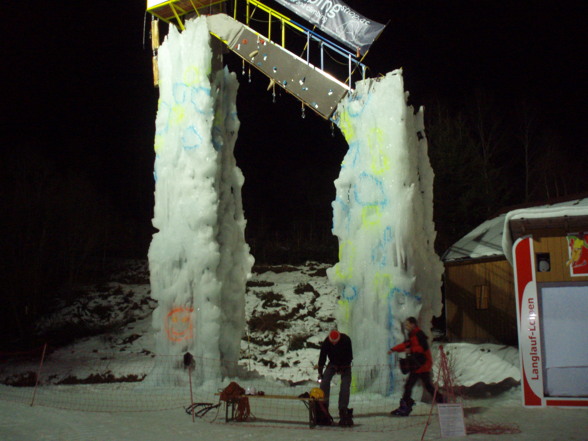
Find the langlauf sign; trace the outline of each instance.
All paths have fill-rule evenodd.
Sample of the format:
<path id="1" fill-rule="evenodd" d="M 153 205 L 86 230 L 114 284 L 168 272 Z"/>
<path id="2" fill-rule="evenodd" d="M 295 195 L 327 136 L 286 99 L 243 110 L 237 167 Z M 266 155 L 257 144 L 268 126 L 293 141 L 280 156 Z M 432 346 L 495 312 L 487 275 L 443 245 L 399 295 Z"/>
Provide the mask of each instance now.
<path id="1" fill-rule="evenodd" d="M 274 0 L 278 3 L 289 9 L 309 22 L 318 26 L 322 31 L 341 42 L 358 54 L 364 55 L 377 37 L 386 26 L 373 21 L 358 13 L 342 2 L 337 0 Z"/>

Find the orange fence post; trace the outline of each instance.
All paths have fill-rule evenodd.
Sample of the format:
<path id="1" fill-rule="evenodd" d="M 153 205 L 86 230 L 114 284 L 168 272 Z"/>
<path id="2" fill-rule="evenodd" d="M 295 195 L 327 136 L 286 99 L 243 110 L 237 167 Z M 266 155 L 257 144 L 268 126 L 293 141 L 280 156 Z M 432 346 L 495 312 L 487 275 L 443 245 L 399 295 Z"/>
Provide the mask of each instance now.
<path id="1" fill-rule="evenodd" d="M 30 406 L 33 407 L 34 403 L 39 382 L 42 368 L 46 352 L 47 344 L 46 342 L 43 347 L 42 355 L 39 368 L 36 377 L 36 381 L 34 390 Z"/>

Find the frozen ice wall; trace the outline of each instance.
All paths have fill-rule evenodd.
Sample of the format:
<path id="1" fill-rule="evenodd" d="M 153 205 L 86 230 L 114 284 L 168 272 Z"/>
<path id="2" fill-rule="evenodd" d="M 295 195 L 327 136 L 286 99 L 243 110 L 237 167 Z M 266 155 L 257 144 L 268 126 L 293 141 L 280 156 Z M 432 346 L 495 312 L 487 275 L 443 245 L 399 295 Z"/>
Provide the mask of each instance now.
<path id="1" fill-rule="evenodd" d="M 338 321 L 340 329 L 352 336 L 355 366 L 375 366 L 370 370 L 353 379 L 359 389 L 382 393 L 393 392 L 395 384 L 394 356 L 387 356 L 387 349 L 404 340 L 401 323 L 409 315 L 418 318 L 424 331 L 429 334 L 431 318 L 441 314 L 441 281 L 443 266 L 434 249 L 435 236 L 432 200 L 433 174 L 428 158 L 422 108 L 416 115 L 406 101 L 402 73 L 399 69 L 379 79 L 369 79 L 358 83 L 356 90 L 339 104 L 335 119 L 349 145 L 336 185 L 336 199 L 333 203 L 333 232 L 339 239 L 339 261 L 328 273 L 331 282 L 338 286 L 341 297 Z"/>
<path id="2" fill-rule="evenodd" d="M 156 123 L 154 176 L 155 180 L 155 202 L 153 224 L 158 231 L 154 234 L 149 251 L 149 260 L 152 297 L 159 302 L 152 316 L 157 352 L 168 365 L 159 367 L 169 372 L 170 364 L 180 368 L 183 354 L 190 352 L 198 361 L 206 359 L 209 366 L 194 377 L 201 381 L 213 380 L 202 375 L 232 375 L 236 364 L 223 362 L 238 360 L 245 319 L 244 305 L 246 282 L 254 261 L 244 240 L 245 221 L 242 208 L 241 189 L 245 178 L 236 164 L 233 152 L 239 126 L 236 109 L 237 79 L 225 69 L 212 72 L 212 53 L 206 19 L 199 18 L 186 23 L 186 30 L 181 33 L 171 26 L 168 36 L 159 50 L 160 94 Z M 167 380 L 173 382 L 186 377 L 179 368 L 177 378 Z"/>

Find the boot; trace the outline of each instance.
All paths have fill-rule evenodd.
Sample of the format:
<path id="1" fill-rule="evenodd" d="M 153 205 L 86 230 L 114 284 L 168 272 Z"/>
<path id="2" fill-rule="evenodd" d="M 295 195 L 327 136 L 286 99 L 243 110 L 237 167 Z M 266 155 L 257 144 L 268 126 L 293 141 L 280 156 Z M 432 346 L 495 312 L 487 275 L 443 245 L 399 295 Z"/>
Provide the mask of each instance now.
<path id="1" fill-rule="evenodd" d="M 354 425 L 353 420 L 353 409 L 345 408 L 339 410 L 340 421 L 339 422 L 339 426 L 346 427 L 350 427 Z"/>
<path id="2" fill-rule="evenodd" d="M 412 410 L 412 406 L 416 403 L 410 398 L 406 400 L 402 399 L 400 401 L 400 407 L 391 412 L 392 415 L 397 416 L 409 416 Z"/>

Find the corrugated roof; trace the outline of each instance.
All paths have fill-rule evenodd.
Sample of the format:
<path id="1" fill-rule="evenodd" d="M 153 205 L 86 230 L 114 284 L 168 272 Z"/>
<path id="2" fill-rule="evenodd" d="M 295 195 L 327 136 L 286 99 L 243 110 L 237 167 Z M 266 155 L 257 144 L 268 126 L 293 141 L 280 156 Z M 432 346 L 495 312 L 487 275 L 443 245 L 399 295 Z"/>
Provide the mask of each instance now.
<path id="1" fill-rule="evenodd" d="M 486 221 L 460 239 L 443 254 L 442 261 L 447 262 L 499 256 L 504 256 L 502 245 L 502 238 L 506 214 L 502 214 L 492 219 Z"/>
<path id="2" fill-rule="evenodd" d="M 561 218 L 583 216 L 588 216 L 588 198 L 585 197 L 568 201 L 513 210 L 486 221 L 459 240 L 443 254 L 442 261 L 447 262 L 504 256 L 511 262 L 512 239 L 508 223 L 513 220 L 530 219 Z"/>

